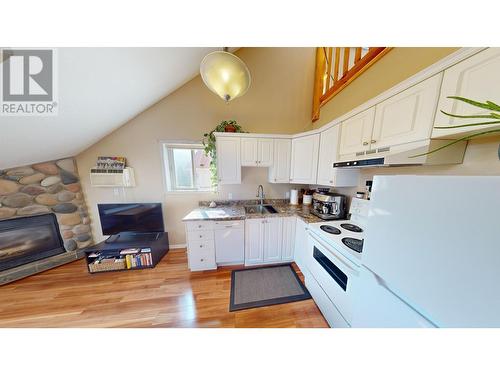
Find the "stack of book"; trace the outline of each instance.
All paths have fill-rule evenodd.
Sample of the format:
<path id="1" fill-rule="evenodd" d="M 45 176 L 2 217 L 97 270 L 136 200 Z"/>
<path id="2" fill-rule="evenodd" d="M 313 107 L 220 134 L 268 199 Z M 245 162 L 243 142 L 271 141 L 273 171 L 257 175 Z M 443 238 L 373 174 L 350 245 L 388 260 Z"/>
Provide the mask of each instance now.
<path id="1" fill-rule="evenodd" d="M 123 171 L 126 166 L 126 159 L 123 157 L 119 157 L 99 156 L 95 167 L 91 169 L 91 173 L 123 173 Z"/>
<path id="2" fill-rule="evenodd" d="M 125 263 L 127 269 L 133 268 L 144 267 L 148 267 L 153 265 L 153 262 L 151 254 L 151 248 L 131 248 L 129 249 L 125 249 L 120 251 L 120 255 L 125 256 Z"/>

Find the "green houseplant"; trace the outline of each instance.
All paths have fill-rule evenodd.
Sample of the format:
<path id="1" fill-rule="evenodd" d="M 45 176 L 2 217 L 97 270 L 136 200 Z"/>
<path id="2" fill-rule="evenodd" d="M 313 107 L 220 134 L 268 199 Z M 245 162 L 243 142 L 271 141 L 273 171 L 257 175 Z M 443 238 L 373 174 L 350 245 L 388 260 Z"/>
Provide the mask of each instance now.
<path id="1" fill-rule="evenodd" d="M 465 124 L 453 126 L 436 126 L 435 129 L 447 129 L 471 127 L 485 125 L 500 124 L 500 106 L 494 102 L 488 101 L 483 103 L 462 97 L 456 96 L 449 96 L 448 98 L 464 102 L 473 106 L 491 111 L 489 114 L 477 115 L 459 115 L 445 112 L 441 110 L 442 113 L 450 117 L 468 119 L 492 119 L 487 121 L 481 120 L 478 122 L 473 122 Z M 466 141 L 482 135 L 496 133 L 500 133 L 500 129 L 494 129 L 492 130 L 480 131 L 467 135 L 428 152 L 411 156 L 411 158 L 430 154 L 441 150 L 452 145 L 462 141 Z M 500 159 L 500 146 L 497 153 Z"/>
<path id="2" fill-rule="evenodd" d="M 237 124 L 236 120 L 224 120 L 211 131 L 205 134 L 202 142 L 204 146 L 204 150 L 205 154 L 211 158 L 210 167 L 212 187 L 216 187 L 218 182 L 217 173 L 217 162 L 216 143 L 215 132 L 225 132 L 240 133 L 244 133 L 244 132 L 240 125 Z"/>

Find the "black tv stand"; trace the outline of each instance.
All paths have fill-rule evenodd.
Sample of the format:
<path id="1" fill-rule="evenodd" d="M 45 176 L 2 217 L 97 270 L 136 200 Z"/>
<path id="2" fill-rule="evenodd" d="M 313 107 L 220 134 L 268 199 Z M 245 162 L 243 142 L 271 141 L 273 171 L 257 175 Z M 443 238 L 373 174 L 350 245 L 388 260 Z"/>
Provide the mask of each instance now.
<path id="1" fill-rule="evenodd" d="M 115 235 L 111 235 L 107 240 L 106 238 L 105 243 L 109 244 L 116 243 L 127 243 L 136 242 L 141 243 L 155 241 L 159 239 L 163 232 L 122 232 Z"/>
<path id="2" fill-rule="evenodd" d="M 113 236 L 91 247 L 85 249 L 87 264 L 90 273 L 107 272 L 117 270 L 126 270 L 150 268 L 154 268 L 159 261 L 168 253 L 169 248 L 168 233 L 164 232 L 140 233 L 123 232 Z M 145 254 L 142 260 L 147 257 L 149 261 L 139 262 L 134 266 L 120 268 L 121 264 L 117 263 L 127 257 L 121 252 L 126 249 L 139 249 L 139 254 Z M 115 261 L 117 264 L 104 268 L 97 270 L 99 267 L 92 266 L 95 261 L 104 258 Z"/>

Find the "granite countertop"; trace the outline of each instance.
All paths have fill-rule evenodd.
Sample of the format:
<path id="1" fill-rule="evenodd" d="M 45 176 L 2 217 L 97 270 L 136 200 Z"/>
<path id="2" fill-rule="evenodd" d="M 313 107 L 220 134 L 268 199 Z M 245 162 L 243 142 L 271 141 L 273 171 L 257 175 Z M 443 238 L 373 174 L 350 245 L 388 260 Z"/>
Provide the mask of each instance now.
<path id="1" fill-rule="evenodd" d="M 298 217 L 307 223 L 322 222 L 323 220 L 311 213 L 311 206 L 295 205 L 290 205 L 287 200 L 265 200 L 265 204 L 270 204 L 279 212 L 274 214 L 267 213 L 263 214 L 245 214 L 244 205 L 253 205 L 259 203 L 253 199 L 247 201 L 222 201 L 216 202 L 218 207 L 212 208 L 207 207 L 209 202 L 200 202 L 200 207 L 193 210 L 183 218 L 183 221 L 216 220 L 240 220 L 256 218 L 271 217 L 287 217 L 294 216 Z"/>

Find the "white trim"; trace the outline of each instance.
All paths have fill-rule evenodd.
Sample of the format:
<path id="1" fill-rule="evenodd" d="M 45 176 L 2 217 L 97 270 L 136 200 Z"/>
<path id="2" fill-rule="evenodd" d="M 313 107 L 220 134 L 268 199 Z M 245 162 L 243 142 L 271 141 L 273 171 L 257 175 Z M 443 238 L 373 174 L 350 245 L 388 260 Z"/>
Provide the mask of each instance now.
<path id="1" fill-rule="evenodd" d="M 187 244 L 173 244 L 175 245 L 169 244 L 169 250 L 172 249 L 181 249 L 186 248 L 187 250 Z"/>
<path id="2" fill-rule="evenodd" d="M 234 137 L 255 137 L 278 138 L 294 138 L 312 135 L 326 130 L 353 116 L 370 108 L 395 95 L 456 64 L 488 48 L 485 47 L 477 48 L 468 48 L 462 48 L 454 52 L 403 81 L 362 104 L 341 116 L 333 120 L 319 128 L 300 133 L 287 135 L 242 133 L 214 133 L 215 136 Z"/>

